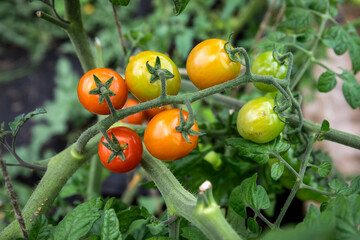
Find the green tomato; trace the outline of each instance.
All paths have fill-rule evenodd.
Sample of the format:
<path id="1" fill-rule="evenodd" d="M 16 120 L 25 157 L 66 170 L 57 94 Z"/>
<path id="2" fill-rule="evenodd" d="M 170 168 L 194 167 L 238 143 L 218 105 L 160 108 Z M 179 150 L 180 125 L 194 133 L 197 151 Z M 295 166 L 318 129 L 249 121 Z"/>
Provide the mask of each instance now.
<path id="1" fill-rule="evenodd" d="M 265 143 L 270 141 L 276 138 L 282 131 L 284 127 L 284 123 L 280 119 L 277 114 L 273 109 L 275 105 L 274 99 L 267 97 L 259 97 L 248 102 L 241 108 L 238 114 L 237 119 L 237 129 L 240 135 L 244 138 L 252 141 L 256 143 Z"/>
<path id="2" fill-rule="evenodd" d="M 285 79 L 288 67 L 287 64 L 281 65 L 278 61 L 273 58 L 273 53 L 272 51 L 268 51 L 259 55 L 254 61 L 251 69 L 253 74 L 262 75 L 269 75 L 279 79 Z M 269 92 L 277 91 L 276 87 L 270 84 L 260 83 L 254 83 L 255 87 L 262 91 Z"/>

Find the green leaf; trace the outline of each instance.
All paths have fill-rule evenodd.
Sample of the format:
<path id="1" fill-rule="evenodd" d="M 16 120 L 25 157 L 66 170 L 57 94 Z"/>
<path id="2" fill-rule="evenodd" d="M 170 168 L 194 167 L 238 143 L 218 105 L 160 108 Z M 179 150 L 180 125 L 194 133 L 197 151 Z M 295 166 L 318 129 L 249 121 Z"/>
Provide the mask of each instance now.
<path id="1" fill-rule="evenodd" d="M 122 233 L 126 232 L 129 228 L 132 222 L 133 222 L 136 220 L 143 219 L 143 218 L 140 207 L 134 206 L 128 209 L 124 210 L 117 214 L 119 220 L 120 230 Z"/>
<path id="2" fill-rule="evenodd" d="M 175 15 L 179 15 L 186 7 L 188 3 L 191 0 L 173 0 L 175 7 L 174 6 L 174 11 Z"/>
<path id="3" fill-rule="evenodd" d="M 271 176 L 274 180 L 278 180 L 280 178 L 284 171 L 284 165 L 281 161 L 281 163 L 277 162 L 273 164 L 271 168 Z"/>
<path id="4" fill-rule="evenodd" d="M 29 231 L 29 239 L 34 240 L 45 240 L 49 239 L 50 229 L 47 218 L 43 215 L 39 215 L 35 220 L 30 226 Z"/>
<path id="5" fill-rule="evenodd" d="M 351 60 L 352 60 L 352 68 L 355 73 L 357 73 L 360 69 L 360 54 L 359 56 L 360 48 L 360 39 L 355 27 L 350 23 L 348 22 L 346 26 L 347 26 L 347 30 L 348 34 L 349 44 L 348 48 Z"/>
<path id="6" fill-rule="evenodd" d="M 348 35 L 346 31 L 339 25 L 335 25 L 331 27 L 330 27 L 324 36 L 322 40 L 325 45 L 329 47 L 334 49 L 334 50 L 337 55 L 341 55 L 345 53 L 348 48 Z"/>
<path id="7" fill-rule="evenodd" d="M 336 76 L 334 72 L 330 71 L 325 71 L 327 72 L 322 73 L 319 79 L 318 84 L 318 90 L 321 92 L 328 92 L 335 88 L 335 87 L 337 83 L 335 76 Z"/>
<path id="8" fill-rule="evenodd" d="M 22 127 L 24 123 L 34 116 L 41 114 L 47 113 L 45 112 L 47 111 L 43 108 L 38 108 L 33 111 L 28 113 L 29 114 L 22 114 L 17 116 L 14 121 L 8 123 L 9 126 L 13 133 L 13 134 Z"/>
<path id="9" fill-rule="evenodd" d="M 314 39 L 315 35 L 315 33 L 316 29 L 314 28 L 306 28 L 305 30 L 298 34 L 297 35 L 297 39 L 298 41 L 303 43 L 308 42 Z"/>
<path id="10" fill-rule="evenodd" d="M 151 223 L 146 225 L 152 235 L 159 235 L 166 227 L 163 223 L 155 224 L 156 223 Z"/>
<path id="11" fill-rule="evenodd" d="M 109 210 L 111 207 L 116 198 L 114 197 L 111 198 L 105 203 L 104 210 Z"/>
<path id="12" fill-rule="evenodd" d="M 123 6 L 127 6 L 129 4 L 130 0 L 109 0 L 112 4 L 118 6 L 118 5 Z"/>
<path id="13" fill-rule="evenodd" d="M 176 240 L 176 239 L 168 237 L 162 236 L 154 236 L 146 239 L 147 240 Z"/>
<path id="14" fill-rule="evenodd" d="M 325 177 L 329 175 L 332 169 L 332 164 L 330 162 L 324 161 L 326 162 L 322 162 L 318 170 L 319 176 L 321 177 Z"/>
<path id="15" fill-rule="evenodd" d="M 359 194 L 360 192 L 360 176 L 358 176 L 354 178 L 351 182 L 350 188 L 349 186 L 345 193 L 346 195 Z"/>
<path id="16" fill-rule="evenodd" d="M 321 125 L 321 131 L 322 133 L 330 131 L 330 125 L 328 121 L 326 120 L 324 120 Z"/>
<path id="17" fill-rule="evenodd" d="M 94 223 L 101 215 L 99 210 L 103 204 L 99 197 L 95 199 L 81 204 L 67 214 L 63 220 L 54 228 L 54 240 L 61 239 L 79 239 L 86 235 L 89 231 Z"/>
<path id="18" fill-rule="evenodd" d="M 285 21 L 281 22 L 279 25 L 279 27 L 287 28 L 291 29 L 296 30 L 300 29 L 308 25 L 311 21 L 311 16 L 310 11 L 306 10 L 308 9 L 293 8 L 289 8 L 286 12 L 286 17 Z"/>
<path id="19" fill-rule="evenodd" d="M 194 227 L 183 227 L 185 228 L 181 228 L 182 234 L 181 232 L 181 236 L 185 238 L 185 239 L 192 240 L 202 240 L 207 239 L 206 237 L 198 228 Z"/>
<path id="20" fill-rule="evenodd" d="M 259 211 L 262 209 L 266 209 L 270 207 L 270 201 L 265 189 L 261 185 L 256 186 L 257 172 L 251 177 L 243 180 L 241 184 L 233 190 L 230 196 L 230 205 L 234 210 L 238 214 L 246 219 L 246 215 L 245 206 L 249 206 L 255 211 Z"/>
<path id="21" fill-rule="evenodd" d="M 250 158 L 255 161 L 261 164 L 263 164 L 267 163 L 269 159 L 269 155 L 271 152 L 275 152 L 279 153 L 284 152 L 288 150 L 290 146 L 288 143 L 281 141 L 279 137 L 274 140 L 268 143 L 262 144 L 257 144 L 243 138 L 230 138 L 225 140 L 226 145 L 228 145 L 236 148 L 239 152 L 240 156 L 242 156 Z"/>
<path id="22" fill-rule="evenodd" d="M 259 233 L 261 232 L 261 228 L 258 224 L 256 220 L 253 218 L 248 218 L 247 220 L 247 224 L 250 231 L 254 233 Z"/>
<path id="23" fill-rule="evenodd" d="M 119 230 L 119 222 L 118 220 L 115 212 L 114 209 L 108 209 L 110 210 L 105 210 L 104 215 L 103 222 L 101 230 L 101 239 L 104 240 L 121 240 L 123 239 L 121 234 Z"/>
<path id="24" fill-rule="evenodd" d="M 346 191 L 346 190 L 348 186 L 344 181 L 337 179 L 333 179 L 329 184 L 330 188 L 332 188 L 336 193 L 340 194 Z"/>
<path id="25" fill-rule="evenodd" d="M 346 70 L 343 69 L 343 73 L 340 76 L 344 81 L 342 88 L 343 94 L 346 100 L 350 106 L 354 109 L 355 109 L 360 106 L 360 85 L 357 81 L 354 75 Z"/>

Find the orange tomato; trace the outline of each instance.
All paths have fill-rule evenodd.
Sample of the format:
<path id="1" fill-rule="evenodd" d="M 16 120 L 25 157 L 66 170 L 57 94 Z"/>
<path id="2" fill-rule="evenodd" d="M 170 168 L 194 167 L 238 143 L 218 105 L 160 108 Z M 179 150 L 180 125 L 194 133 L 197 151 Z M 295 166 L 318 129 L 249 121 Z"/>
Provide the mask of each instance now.
<path id="1" fill-rule="evenodd" d="M 146 116 L 144 111 L 140 112 L 139 112 L 132 115 L 128 116 L 121 120 L 122 122 L 131 124 L 135 124 L 139 125 L 144 123 L 146 120 Z M 124 108 L 126 108 L 139 104 L 140 102 L 132 98 L 129 98 L 125 104 Z"/>
<path id="2" fill-rule="evenodd" d="M 185 156 L 191 152 L 195 148 L 197 144 L 198 136 L 189 135 L 189 139 L 191 143 L 186 142 L 181 133 L 175 130 L 175 128 L 180 125 L 179 109 L 172 109 L 163 111 L 158 114 L 149 122 L 144 134 L 144 143 L 146 147 L 150 154 L 159 159 L 165 161 L 171 161 L 179 159 Z M 186 122 L 189 115 L 186 111 L 182 110 L 183 115 Z M 200 131 L 196 122 L 191 129 L 195 131 Z"/>
<path id="3" fill-rule="evenodd" d="M 99 95 L 93 95 L 89 93 L 92 89 L 98 88 L 97 87 L 94 80 L 94 74 L 103 84 L 112 77 L 113 77 L 112 83 L 109 89 L 115 93 L 115 96 L 110 96 L 110 99 L 113 105 L 116 110 L 121 109 L 124 105 L 126 101 L 128 94 L 127 87 L 123 78 L 116 72 L 110 69 L 104 68 L 96 68 L 89 71 L 82 76 L 78 84 L 77 91 L 78 97 L 80 102 L 84 108 L 93 113 L 98 114 L 105 115 L 110 114 L 110 110 L 105 99 L 100 105 L 99 102 Z"/>
<path id="4" fill-rule="evenodd" d="M 230 60 L 230 59 L 224 48 L 226 41 L 219 39 L 210 39 L 202 42 L 193 48 L 189 55 L 187 59 L 186 67 L 188 75 L 193 84 L 200 89 L 205 89 L 215 85 L 220 84 L 233 79 L 239 75 L 241 67 L 241 63 L 236 63 Z"/>
<path id="5" fill-rule="evenodd" d="M 163 106 L 159 108 L 154 108 L 146 110 L 145 111 L 146 114 L 149 120 L 153 118 L 156 115 L 161 112 L 165 110 L 167 110 L 171 109 L 171 106 L 170 105 L 167 105 Z"/>

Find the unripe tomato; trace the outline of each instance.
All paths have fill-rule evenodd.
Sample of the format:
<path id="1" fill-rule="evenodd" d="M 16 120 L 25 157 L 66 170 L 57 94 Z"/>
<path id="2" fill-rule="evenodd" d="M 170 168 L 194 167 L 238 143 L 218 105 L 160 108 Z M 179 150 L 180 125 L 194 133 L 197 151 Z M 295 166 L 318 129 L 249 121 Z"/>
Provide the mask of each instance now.
<path id="1" fill-rule="evenodd" d="M 180 125 L 179 109 L 171 109 L 158 113 L 149 123 L 145 130 L 144 137 L 144 143 L 146 147 L 150 154 L 159 159 L 165 161 L 171 161 L 176 160 L 185 156 L 191 152 L 195 148 L 197 144 L 198 136 L 189 135 L 189 139 L 191 143 L 186 142 L 181 133 L 175 130 L 175 128 Z M 189 115 L 186 111 L 182 110 L 183 115 L 186 122 Z M 191 129 L 195 131 L 199 130 L 197 123 L 195 123 Z"/>
<path id="2" fill-rule="evenodd" d="M 128 94 L 127 87 L 123 78 L 116 72 L 110 69 L 106 68 L 96 68 L 89 71 L 82 76 L 78 84 L 77 91 L 78 97 L 80 101 L 84 108 L 93 113 L 98 114 L 105 115 L 110 114 L 110 110 L 105 99 L 100 105 L 99 102 L 99 95 L 93 95 L 88 92 L 93 89 L 97 88 L 94 79 L 94 74 L 103 84 L 112 77 L 113 77 L 112 83 L 109 89 L 115 93 L 115 96 L 110 96 L 110 99 L 113 105 L 116 110 L 121 109 L 124 105 L 126 101 Z"/>
<path id="3" fill-rule="evenodd" d="M 125 75 L 125 80 L 130 91 L 136 98 L 143 102 L 151 100 L 156 98 L 161 95 L 161 83 L 160 79 L 154 82 L 155 83 L 150 83 L 151 74 L 149 72 L 146 66 L 146 62 L 149 62 L 150 65 L 154 67 L 157 56 L 160 58 L 161 66 L 162 69 L 166 69 L 171 72 L 175 76 L 171 79 L 166 79 L 166 93 L 169 95 L 177 95 L 180 89 L 181 81 L 180 74 L 177 67 L 174 63 L 169 57 L 164 54 L 156 52 L 150 51 L 145 51 L 131 57 L 129 63 L 126 68 Z"/>
<path id="4" fill-rule="evenodd" d="M 253 74 L 262 75 L 269 75 L 279 79 L 285 79 L 288 67 L 287 64 L 281 65 L 277 60 L 273 58 L 273 53 L 272 51 L 268 51 L 259 55 L 254 61 L 251 69 Z M 277 91 L 276 87 L 270 84 L 260 83 L 254 83 L 254 86 L 260 90 L 267 92 L 270 92 Z"/>
<path id="5" fill-rule="evenodd" d="M 220 84 L 233 79 L 239 75 L 241 67 L 241 63 L 236 63 L 230 60 L 230 59 L 224 48 L 226 41 L 219 39 L 209 39 L 200 43 L 193 48 L 190 53 L 187 59 L 186 67 L 188 75 L 193 84 L 200 89 L 205 89 L 215 85 Z"/>
<path id="6" fill-rule="evenodd" d="M 265 143 L 270 141 L 276 138 L 282 131 L 284 127 L 284 123 L 280 119 L 277 114 L 273 109 L 275 105 L 274 99 L 267 97 L 259 97 L 248 102 L 241 108 L 238 114 L 237 119 L 237 129 L 240 135 L 244 138 L 252 141 L 256 143 Z"/>
<path id="7" fill-rule="evenodd" d="M 139 112 L 126 117 L 120 121 L 131 124 L 135 124 L 139 125 L 145 122 L 146 120 L 146 116 L 144 111 L 140 112 Z M 132 98 L 129 98 L 125 104 L 124 108 L 126 108 L 139 104 L 140 102 Z"/>
<path id="8" fill-rule="evenodd" d="M 146 110 L 145 111 L 146 114 L 149 120 L 151 120 L 154 116 L 163 111 L 171 109 L 171 106 L 170 105 L 167 105 L 163 106 L 159 108 L 154 108 Z"/>
<path id="9" fill-rule="evenodd" d="M 116 173 L 123 173 L 128 172 L 135 168 L 140 162 L 142 157 L 143 149 L 142 142 L 140 138 L 137 133 L 133 130 L 129 128 L 125 127 L 116 127 L 107 131 L 108 136 L 112 139 L 111 133 L 113 133 L 120 144 L 126 143 L 128 144 L 127 148 L 123 151 L 125 156 L 125 161 L 122 161 L 120 157 L 118 156 L 109 163 L 107 163 L 108 159 L 112 152 L 112 151 L 105 147 L 102 142 L 108 143 L 104 136 L 102 137 L 98 147 L 98 153 L 101 161 L 104 166 L 109 170 Z"/>

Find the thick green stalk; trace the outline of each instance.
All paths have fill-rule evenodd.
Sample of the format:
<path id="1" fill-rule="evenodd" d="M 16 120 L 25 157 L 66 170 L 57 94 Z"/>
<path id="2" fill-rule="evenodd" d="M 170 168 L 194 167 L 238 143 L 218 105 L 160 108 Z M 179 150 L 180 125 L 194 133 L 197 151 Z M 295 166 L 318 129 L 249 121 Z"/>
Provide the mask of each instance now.
<path id="1" fill-rule="evenodd" d="M 89 42 L 85 31 L 82 23 L 80 3 L 79 0 L 65 0 L 65 11 L 66 17 L 70 24 L 66 31 L 74 47 L 83 69 L 85 73 L 86 72 L 92 69 L 96 68 L 95 60 L 91 50 Z"/>
<path id="2" fill-rule="evenodd" d="M 211 240 L 226 239 L 237 240 L 241 240 L 240 236 L 235 232 L 227 222 L 222 214 L 218 205 L 202 209 L 198 209 L 197 200 L 192 194 L 185 190 L 168 168 L 160 161 L 152 157 L 145 148 L 141 165 L 147 172 L 155 183 L 164 198 L 168 210 L 171 215 L 177 215 L 183 217 L 192 223 L 197 227 Z"/>
<path id="3" fill-rule="evenodd" d="M 23 209 L 22 214 L 26 225 L 28 228 L 32 221 L 37 215 L 45 213 L 49 210 L 57 196 L 67 181 L 81 165 L 83 165 L 97 150 L 97 145 L 101 136 L 99 135 L 90 141 L 84 154 L 82 155 L 77 154 L 74 150 L 74 144 L 55 156 L 49 161 L 48 167 L 46 172 Z M 22 237 L 21 232 L 17 221 L 14 221 L 6 227 L 0 234 L 0 240 L 8 240 L 13 239 L 16 237 Z"/>

